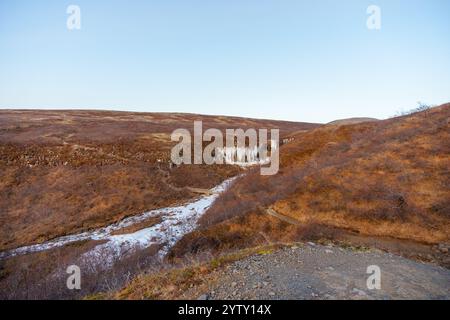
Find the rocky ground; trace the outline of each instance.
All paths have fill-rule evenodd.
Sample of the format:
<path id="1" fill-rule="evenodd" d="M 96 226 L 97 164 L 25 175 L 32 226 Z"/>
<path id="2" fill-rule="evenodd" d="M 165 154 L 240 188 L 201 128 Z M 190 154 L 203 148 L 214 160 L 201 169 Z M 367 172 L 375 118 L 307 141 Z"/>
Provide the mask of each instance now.
<path id="1" fill-rule="evenodd" d="M 235 300 L 244 299 L 450 299 L 450 270 L 435 265 L 420 263 L 377 250 L 358 250 L 333 246 L 324 246 L 311 243 L 303 245 L 288 247 L 274 252 L 261 255 L 255 255 L 236 262 L 223 269 L 212 273 L 206 282 L 201 286 L 192 288 L 184 294 L 185 298 L 212 299 L 231 299 Z M 381 272 L 381 289 L 368 290 L 367 285 L 367 280 L 370 275 L 367 271 L 367 267 L 372 265 L 380 266 Z"/>

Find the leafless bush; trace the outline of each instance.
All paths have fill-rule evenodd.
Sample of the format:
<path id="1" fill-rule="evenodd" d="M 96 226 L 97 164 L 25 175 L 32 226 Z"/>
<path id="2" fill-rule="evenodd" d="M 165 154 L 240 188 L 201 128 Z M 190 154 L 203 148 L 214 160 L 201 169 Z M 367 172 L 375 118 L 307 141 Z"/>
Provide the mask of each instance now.
<path id="1" fill-rule="evenodd" d="M 432 108 L 432 106 L 421 102 L 419 102 L 421 101 L 417 102 L 417 107 L 407 111 L 398 111 L 395 117 L 411 115 L 412 114 L 420 112 L 425 112 Z"/>
<path id="2" fill-rule="evenodd" d="M 244 176 L 239 179 L 225 192 L 220 196 L 201 218 L 199 222 L 202 227 L 207 227 L 232 218 L 243 216 L 250 212 L 255 212 L 264 207 L 294 192 L 305 174 L 306 170 L 300 170 L 290 171 L 288 175 L 281 172 L 277 175 L 273 176 L 261 176 L 258 169 L 253 169 Z"/>
<path id="3" fill-rule="evenodd" d="M 76 299 L 102 292 L 106 292 L 119 289 L 127 283 L 138 274 L 155 271 L 165 267 L 163 262 L 156 257 L 157 247 L 151 247 L 147 249 L 133 251 L 124 257 L 115 257 L 109 267 L 105 268 L 101 263 L 102 259 L 111 258 L 102 256 L 101 252 L 96 258 L 100 260 L 82 259 L 83 251 L 74 254 L 75 248 L 71 248 L 72 252 L 68 255 L 66 250 L 57 250 L 51 253 L 33 255 L 16 258 L 12 261 L 5 260 L 0 262 L 2 272 L 0 279 L 0 299 L 24 299 L 28 300 L 43 299 Z M 81 272 L 81 290 L 69 290 L 66 285 L 68 274 L 66 273 L 67 267 L 74 264 L 79 265 Z M 104 252 L 105 256 L 111 253 Z"/>

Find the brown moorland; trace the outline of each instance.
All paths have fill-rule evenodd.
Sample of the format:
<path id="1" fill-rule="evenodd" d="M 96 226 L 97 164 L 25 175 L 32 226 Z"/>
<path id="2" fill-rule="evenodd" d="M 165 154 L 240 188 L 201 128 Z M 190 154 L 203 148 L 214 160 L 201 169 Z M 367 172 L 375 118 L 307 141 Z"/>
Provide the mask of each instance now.
<path id="1" fill-rule="evenodd" d="M 240 169 L 232 166 L 184 166 L 173 168 L 169 165 L 170 150 L 174 143 L 169 140 L 173 129 L 182 128 L 193 130 L 193 120 L 202 120 L 204 129 L 213 128 L 223 129 L 230 128 L 280 128 L 282 137 L 300 130 L 307 130 L 319 126 L 314 124 L 186 114 L 140 113 L 100 111 L 51 111 L 1 110 L 0 115 L 0 251 L 34 243 L 38 243 L 60 236 L 75 233 L 102 226 L 145 211 L 184 202 L 196 196 L 194 188 L 204 189 L 213 187 L 225 179 L 239 173 Z"/>
<path id="2" fill-rule="evenodd" d="M 377 247 L 423 260 L 433 260 L 450 267 L 450 259 L 444 251 L 450 239 L 450 111 L 450 103 L 425 111 L 381 121 L 372 121 L 346 125 L 332 124 L 292 135 L 291 142 L 281 147 L 281 167 L 278 176 L 261 177 L 256 169 L 235 182 L 232 188 L 223 194 L 201 219 L 201 228 L 183 238 L 171 251 L 169 259 L 180 259 L 187 254 L 238 249 L 270 243 L 303 240 L 334 240 Z M 275 213 L 278 217 L 267 213 Z"/>
<path id="3" fill-rule="evenodd" d="M 354 248 L 376 247 L 422 261 L 433 261 L 448 267 L 449 218 L 450 148 L 450 103 L 423 112 L 381 121 L 361 119 L 357 121 L 341 121 L 322 126 L 286 123 L 282 135 L 289 142 L 281 147 L 281 170 L 277 176 L 262 177 L 257 168 L 247 170 L 245 176 L 236 180 L 202 218 L 200 228 L 186 236 L 173 247 L 162 271 L 148 269 L 153 262 L 149 252 L 140 252 L 118 263 L 104 278 L 99 287 L 95 272 L 87 279 L 88 287 L 79 295 L 95 294 L 89 298 L 168 298 L 177 296 L 181 289 L 190 287 L 222 264 L 222 257 L 241 258 L 243 253 L 266 252 L 260 248 L 271 248 L 286 243 L 301 241 L 334 242 Z M 141 211 L 124 207 L 111 214 L 112 209 L 125 203 L 132 208 L 146 201 L 151 209 L 157 202 L 161 206 L 184 201 L 195 196 L 193 188 L 205 189 L 241 171 L 237 168 L 226 166 L 183 166 L 170 169 L 164 162 L 170 146 L 160 141 L 167 133 L 156 133 L 153 140 L 130 125 L 131 138 L 124 143 L 125 131 L 110 141 L 104 135 L 84 137 L 82 130 L 76 133 L 80 137 L 65 143 L 52 141 L 26 143 L 20 139 L 31 139 L 24 129 L 24 137 L 15 136 L 15 142 L 1 143 L 2 148 L 13 148 L 1 158 L 2 177 L 7 177 L 6 170 L 18 170 L 5 181 L 14 181 L 29 185 L 25 200 L 41 188 L 56 194 L 60 189 L 63 194 L 72 192 L 78 197 L 73 206 L 78 213 L 69 228 L 57 232 L 62 234 L 104 224 Z M 45 267 L 46 274 L 52 274 L 59 264 L 68 265 L 94 243 L 86 242 L 76 250 L 71 246 L 30 255 L 15 257 L 0 264 L 0 287 L 12 297 L 29 297 L 31 289 L 33 297 L 62 297 L 65 293 L 59 288 L 43 285 L 38 275 L 44 272 L 34 264 Z M 96 197 L 92 202 L 103 201 L 108 204 L 118 197 L 114 205 L 85 215 L 81 199 L 91 199 L 92 195 L 82 189 L 89 183 L 88 174 L 94 177 Z M 37 218 L 34 212 L 24 214 L 26 221 L 3 227 L 13 234 Z M 127 115 L 127 120 L 112 120 L 104 113 L 98 116 L 103 131 L 114 125 L 108 121 L 131 121 L 130 114 L 117 113 L 118 119 Z M 51 208 L 52 201 L 45 198 L 34 202 L 27 200 L 28 208 Z M 47 222 L 53 228 L 71 221 L 53 211 L 51 215 L 58 223 Z M 156 141 L 152 151 L 164 150 L 155 157 L 141 141 Z M 10 203 L 20 204 L 17 199 L 4 196 L 2 204 L 10 211 Z M 83 127 L 82 122 L 94 119 L 96 112 L 92 112 L 92 118 L 80 118 L 74 128 Z M 10 183 L 7 196 L 17 195 L 17 186 Z M 53 152 L 66 147 L 75 148 L 78 153 L 68 152 Z M 191 128 L 193 115 L 184 115 L 191 119 L 179 127 Z M 56 209 L 65 208 L 68 202 L 63 197 Z M 169 124 L 171 115 L 164 115 L 159 121 Z M 219 127 L 225 121 L 206 118 Z M 110 182 L 109 175 L 116 176 L 119 171 L 121 178 Z M 57 170 L 65 170 L 59 180 L 55 180 Z M 53 132 L 56 127 L 48 123 L 44 129 Z M 78 218 L 89 222 L 77 228 Z M 37 276 L 34 284 L 22 282 Z M 71 169 L 67 186 L 62 182 Z M 128 266 L 135 266 L 136 270 L 129 274 Z M 40 225 L 41 230 L 52 230 L 46 225 Z M 42 146 L 36 153 L 27 151 Z M 204 265 L 196 262 L 211 259 Z M 143 152 L 136 159 L 137 149 Z M 172 266 L 187 266 L 180 270 Z M 68 128 L 57 129 L 64 133 Z M 26 276 L 18 275 L 20 269 Z M 149 209 L 145 203 L 142 210 Z M 245 127 L 241 124 L 230 127 Z"/>

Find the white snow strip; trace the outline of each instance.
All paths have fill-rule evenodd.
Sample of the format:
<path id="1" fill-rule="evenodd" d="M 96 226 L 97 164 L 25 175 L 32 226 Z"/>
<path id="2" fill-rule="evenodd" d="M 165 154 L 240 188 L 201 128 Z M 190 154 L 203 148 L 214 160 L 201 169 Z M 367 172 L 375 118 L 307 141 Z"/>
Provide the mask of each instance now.
<path id="1" fill-rule="evenodd" d="M 172 246 L 183 236 L 196 228 L 198 219 L 203 215 L 221 193 L 227 189 L 230 184 L 235 178 L 231 178 L 211 190 L 211 194 L 203 196 L 196 201 L 177 207 L 170 207 L 154 210 L 135 216 L 130 217 L 109 226 L 95 230 L 74 235 L 66 236 L 41 244 L 27 246 L 0 253 L 0 259 L 20 255 L 43 251 L 64 246 L 70 243 L 87 240 L 107 240 L 108 242 L 99 245 L 84 255 L 87 256 L 98 255 L 105 252 L 112 255 L 121 255 L 133 248 L 147 248 L 154 244 L 161 244 L 162 246 L 159 252 L 159 257 L 164 257 Z M 111 235 L 113 232 L 146 220 L 155 216 L 161 216 L 162 222 L 151 227 L 140 230 L 133 233 L 120 235 Z"/>

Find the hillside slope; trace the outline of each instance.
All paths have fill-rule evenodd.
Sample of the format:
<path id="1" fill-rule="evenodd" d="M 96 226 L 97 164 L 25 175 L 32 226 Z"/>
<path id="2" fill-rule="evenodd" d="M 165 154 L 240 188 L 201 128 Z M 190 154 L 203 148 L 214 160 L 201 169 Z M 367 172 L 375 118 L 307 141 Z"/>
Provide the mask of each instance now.
<path id="1" fill-rule="evenodd" d="M 193 129 L 193 121 L 203 120 L 204 131 L 208 128 L 281 128 L 281 135 L 318 126 L 314 124 L 186 114 L 136 113 L 100 111 L 32 111 L 6 110 L 0 112 L 0 251 L 104 226 L 129 216 L 160 207 L 164 207 L 185 201 L 196 196 L 193 188 L 210 188 L 239 172 L 239 168 L 228 166 L 184 166 L 173 168 L 169 167 L 170 151 L 174 143 L 170 141 L 170 133 L 177 128 Z"/>
<path id="2" fill-rule="evenodd" d="M 423 112 L 387 120 L 339 126 L 327 125 L 307 132 L 295 134 L 292 141 L 281 148 L 281 169 L 278 175 L 271 177 L 262 177 L 257 170 L 236 181 L 232 188 L 222 195 L 201 219 L 202 228 L 186 236 L 172 249 L 171 258 L 178 259 L 189 253 L 217 252 L 281 241 L 295 241 L 303 239 L 325 239 L 361 242 L 425 260 L 435 260 L 445 265 L 450 265 L 450 260 L 445 249 L 441 251 L 437 247 L 450 241 L 450 143 L 450 103 Z M 268 208 L 287 219 L 282 220 L 268 214 Z M 297 223 L 287 223 L 293 220 Z"/>
<path id="3" fill-rule="evenodd" d="M 348 125 L 361 123 L 365 122 L 369 122 L 378 121 L 378 119 L 372 118 L 349 118 L 345 119 L 335 120 L 333 121 L 328 123 L 328 125 Z"/>
<path id="4" fill-rule="evenodd" d="M 364 123 L 336 128 L 326 126 L 305 134 L 293 143 L 285 147 L 282 154 L 282 163 L 286 164 L 286 170 L 294 172 L 310 171 L 289 195 L 270 206 L 279 213 L 296 219 L 303 223 L 320 223 L 335 227 L 351 229 L 362 234 L 393 237 L 431 243 L 445 242 L 449 240 L 450 220 L 450 143 L 450 130 L 449 126 L 450 112 L 450 104 L 409 116 L 378 122 Z"/>

